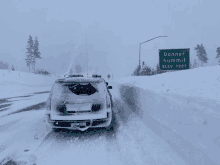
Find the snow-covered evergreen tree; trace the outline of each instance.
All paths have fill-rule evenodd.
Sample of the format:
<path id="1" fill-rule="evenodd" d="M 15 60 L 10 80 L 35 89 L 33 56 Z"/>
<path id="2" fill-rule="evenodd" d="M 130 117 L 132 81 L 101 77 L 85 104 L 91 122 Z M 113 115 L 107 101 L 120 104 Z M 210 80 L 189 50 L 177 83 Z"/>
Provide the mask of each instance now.
<path id="1" fill-rule="evenodd" d="M 141 67 L 139 64 L 135 69 L 132 75 L 133 76 L 139 76 L 140 75 Z"/>
<path id="2" fill-rule="evenodd" d="M 27 48 L 26 56 L 26 60 L 25 58 L 26 62 L 28 68 L 29 66 L 29 72 L 32 65 L 32 69 L 34 73 L 35 72 L 35 68 L 36 60 L 37 58 L 41 59 L 41 55 L 40 57 L 41 54 L 39 50 L 39 43 L 37 37 L 35 37 L 35 41 L 34 42 L 31 35 L 30 35 L 28 40 L 28 44 L 26 50 Z"/>
<path id="3" fill-rule="evenodd" d="M 218 47 L 216 51 L 217 53 L 216 57 L 218 60 L 220 66 L 220 47 Z"/>
<path id="4" fill-rule="evenodd" d="M 33 46 L 33 50 L 32 61 L 31 62 L 33 70 L 35 71 L 36 58 L 37 59 L 41 59 L 41 55 L 40 57 L 41 54 L 39 50 L 39 43 L 37 37 L 35 37 L 34 45 Z"/>
<path id="5" fill-rule="evenodd" d="M 151 75 L 156 75 L 156 71 L 153 67 L 151 70 Z"/>
<path id="6" fill-rule="evenodd" d="M 10 67 L 8 63 L 0 60 L 0 69 L 10 69 Z"/>
<path id="7" fill-rule="evenodd" d="M 197 60 L 195 58 L 194 61 L 192 68 L 197 68 L 198 66 Z"/>
<path id="8" fill-rule="evenodd" d="M 141 71 L 141 75 L 145 75 L 150 76 L 152 73 L 152 69 L 148 66 L 144 66 Z"/>
<path id="9" fill-rule="evenodd" d="M 11 70 L 15 71 L 15 69 L 13 65 L 12 64 Z"/>
<path id="10" fill-rule="evenodd" d="M 159 64 L 157 64 L 156 69 L 156 74 L 160 74 L 164 72 L 160 69 L 160 68 Z"/>
<path id="11" fill-rule="evenodd" d="M 26 62 L 28 68 L 29 66 L 29 70 L 30 72 L 30 67 L 32 64 L 33 59 L 32 61 L 33 55 L 33 47 L 34 45 L 33 40 L 31 35 L 29 35 L 28 44 L 26 50 L 27 48 L 26 56 L 26 60 L 25 58 Z"/>
<path id="12" fill-rule="evenodd" d="M 195 50 L 197 50 L 197 54 L 198 58 L 201 63 L 201 67 L 203 64 L 203 63 L 207 63 L 208 61 L 208 59 L 206 51 L 203 45 L 204 44 L 198 45 L 197 43 L 197 47 L 196 45 Z"/>
<path id="13" fill-rule="evenodd" d="M 35 37 L 34 45 L 34 49 L 33 53 L 35 58 L 37 58 L 41 59 L 41 55 L 40 57 L 41 54 L 39 50 L 39 44 L 38 39 L 39 38 Z"/>

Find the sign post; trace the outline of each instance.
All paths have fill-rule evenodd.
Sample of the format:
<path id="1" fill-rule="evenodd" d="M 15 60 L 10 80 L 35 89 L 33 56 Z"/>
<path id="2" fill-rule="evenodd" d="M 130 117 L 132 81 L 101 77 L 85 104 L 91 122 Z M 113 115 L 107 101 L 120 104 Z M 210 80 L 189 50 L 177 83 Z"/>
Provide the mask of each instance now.
<path id="1" fill-rule="evenodd" d="M 190 50 L 189 48 L 187 49 L 159 49 L 159 61 L 160 69 L 163 70 L 184 70 L 189 69 L 190 59 Z"/>

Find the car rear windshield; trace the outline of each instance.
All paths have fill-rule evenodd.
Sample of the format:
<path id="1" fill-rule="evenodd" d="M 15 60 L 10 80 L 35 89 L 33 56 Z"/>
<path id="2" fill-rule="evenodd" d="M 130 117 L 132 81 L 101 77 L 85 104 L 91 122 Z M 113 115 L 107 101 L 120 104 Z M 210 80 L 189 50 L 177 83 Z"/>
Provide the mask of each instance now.
<path id="1" fill-rule="evenodd" d="M 60 84 L 64 87 L 67 87 L 71 92 L 77 95 L 91 95 L 97 92 L 99 93 L 105 90 L 104 87 L 104 83 L 102 82 L 90 83 L 74 82 L 70 82 L 66 83 L 62 83 Z"/>

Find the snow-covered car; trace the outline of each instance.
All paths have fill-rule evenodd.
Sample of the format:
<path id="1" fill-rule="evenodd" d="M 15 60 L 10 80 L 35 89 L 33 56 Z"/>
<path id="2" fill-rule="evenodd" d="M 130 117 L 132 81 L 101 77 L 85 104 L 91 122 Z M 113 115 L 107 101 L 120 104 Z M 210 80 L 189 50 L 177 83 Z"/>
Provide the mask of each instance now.
<path id="1" fill-rule="evenodd" d="M 73 130 L 79 130 L 84 131 L 89 128 L 96 127 L 103 127 L 107 130 L 113 130 L 113 103 L 111 94 L 109 89 L 112 89 L 112 86 L 108 86 L 106 82 L 103 78 L 95 76 L 91 77 L 75 76 L 71 76 L 66 78 L 56 80 L 52 87 L 50 94 L 47 100 L 46 113 L 45 117 L 47 129 L 54 130 L 58 128 L 65 128 Z"/>

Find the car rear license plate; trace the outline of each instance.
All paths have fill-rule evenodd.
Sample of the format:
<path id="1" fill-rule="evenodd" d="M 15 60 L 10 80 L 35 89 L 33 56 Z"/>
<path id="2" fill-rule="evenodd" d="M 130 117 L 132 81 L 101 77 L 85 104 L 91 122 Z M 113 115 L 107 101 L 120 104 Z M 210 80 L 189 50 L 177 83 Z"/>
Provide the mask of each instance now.
<path id="1" fill-rule="evenodd" d="M 71 123 L 71 126 L 86 126 L 86 122 L 81 122 L 79 123 Z"/>
<path id="2" fill-rule="evenodd" d="M 79 111 L 79 112 L 91 110 L 92 105 L 90 104 L 67 104 L 66 107 L 67 107 L 67 111 L 77 111 L 75 112 Z"/>

